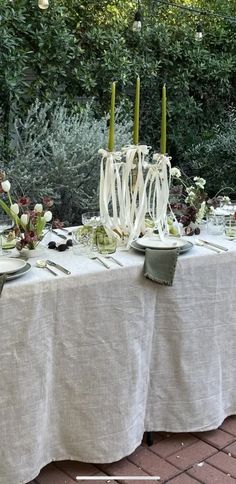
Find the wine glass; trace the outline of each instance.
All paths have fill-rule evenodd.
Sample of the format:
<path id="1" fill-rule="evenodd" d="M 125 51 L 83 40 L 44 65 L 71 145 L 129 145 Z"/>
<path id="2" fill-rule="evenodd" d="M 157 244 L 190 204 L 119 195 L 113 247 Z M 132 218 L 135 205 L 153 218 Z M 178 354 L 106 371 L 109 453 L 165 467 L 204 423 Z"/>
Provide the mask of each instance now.
<path id="1" fill-rule="evenodd" d="M 3 247 L 3 234 L 5 231 L 6 230 L 11 228 L 12 226 L 12 222 L 6 214 L 2 213 L 0 213 L 0 256 L 4 255 L 2 247 Z"/>

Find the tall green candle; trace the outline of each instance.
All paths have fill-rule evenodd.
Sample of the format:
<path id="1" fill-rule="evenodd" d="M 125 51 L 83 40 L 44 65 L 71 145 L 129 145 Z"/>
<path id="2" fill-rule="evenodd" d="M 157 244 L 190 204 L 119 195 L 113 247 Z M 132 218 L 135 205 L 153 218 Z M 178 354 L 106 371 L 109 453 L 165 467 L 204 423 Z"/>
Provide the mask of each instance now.
<path id="1" fill-rule="evenodd" d="M 160 145 L 161 150 L 161 154 L 166 154 L 166 86 L 164 83 L 162 91 L 162 108 L 161 127 L 161 147 Z"/>
<path id="2" fill-rule="evenodd" d="M 138 145 L 139 141 L 139 121 L 140 101 L 140 79 L 141 78 L 137 77 L 136 84 L 135 104 L 134 120 L 133 137 L 133 141 L 134 145 Z"/>
<path id="3" fill-rule="evenodd" d="M 116 87 L 116 83 L 114 82 L 112 83 L 111 96 L 111 102 L 110 117 L 109 132 L 108 149 L 109 151 L 113 151 L 114 149 L 114 143 L 115 123 L 115 105 Z"/>

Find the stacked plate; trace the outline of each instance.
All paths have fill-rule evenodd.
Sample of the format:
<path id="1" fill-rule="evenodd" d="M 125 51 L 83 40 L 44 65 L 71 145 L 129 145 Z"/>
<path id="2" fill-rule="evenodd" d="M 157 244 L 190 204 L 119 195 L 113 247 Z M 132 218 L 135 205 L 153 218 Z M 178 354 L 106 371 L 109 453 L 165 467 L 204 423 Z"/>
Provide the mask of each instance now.
<path id="1" fill-rule="evenodd" d="M 180 254 L 188 251 L 194 246 L 191 242 L 184 240 L 180 238 L 170 237 L 170 236 L 165 238 L 163 242 L 158 235 L 153 234 L 149 236 L 145 236 L 136 240 L 131 243 L 131 247 L 136 250 L 143 252 L 145 252 L 145 249 L 148 248 L 159 250 L 164 250 L 169 249 L 180 248 Z"/>
<path id="2" fill-rule="evenodd" d="M 0 275 L 3 274 L 7 274 L 7 280 L 10 280 L 15 279 L 22 276 L 26 273 L 31 269 L 31 265 L 30 264 L 25 262 L 24 260 L 15 258 L 8 258 L 0 257 Z"/>

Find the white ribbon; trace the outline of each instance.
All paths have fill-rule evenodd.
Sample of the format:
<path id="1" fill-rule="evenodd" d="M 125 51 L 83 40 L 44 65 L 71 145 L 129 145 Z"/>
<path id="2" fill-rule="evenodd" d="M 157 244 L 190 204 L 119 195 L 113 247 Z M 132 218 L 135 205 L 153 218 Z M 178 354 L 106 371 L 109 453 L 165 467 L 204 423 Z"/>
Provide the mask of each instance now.
<path id="1" fill-rule="evenodd" d="M 145 229 L 145 214 L 148 211 L 155 222 L 155 225 L 159 232 L 160 238 L 163 240 L 166 233 L 168 233 L 167 212 L 171 179 L 171 168 L 170 157 L 160 154 L 153 155 L 154 164 L 148 164 L 144 160 L 150 149 L 145 145 L 131 145 L 122 149 L 122 152 L 110 152 L 106 150 L 98 150 L 102 157 L 100 175 L 100 210 L 101 218 L 108 231 L 114 235 L 113 229 L 118 227 L 124 234 L 128 232 L 129 236 L 127 246 L 141 234 Z M 125 155 L 125 162 L 121 161 L 122 153 Z M 147 169 L 145 177 L 143 171 Z"/>
<path id="2" fill-rule="evenodd" d="M 126 164 L 125 162 L 122 181 L 123 193 L 123 197 L 121 201 L 122 211 L 126 214 L 125 221 L 125 226 L 121 228 L 129 232 L 128 247 L 132 241 L 137 238 L 144 227 L 145 221 L 145 216 L 147 208 L 147 201 L 143 171 L 144 158 L 148 154 L 149 150 L 146 145 L 131 145 L 122 149 L 122 150 L 126 157 Z M 135 174 L 135 181 L 133 175 Z"/>
<path id="3" fill-rule="evenodd" d="M 146 177 L 146 186 L 148 202 L 148 211 L 155 222 L 155 226 L 158 230 L 161 240 L 163 240 L 166 233 L 168 233 L 167 215 L 167 211 L 169 199 L 169 194 L 171 179 L 171 164 L 170 162 L 171 158 L 167 156 L 162 154 L 156 153 L 153 157 L 155 164 L 149 166 L 148 171 Z"/>
<path id="4" fill-rule="evenodd" d="M 99 196 L 100 202 L 100 214 L 102 222 L 107 229 L 109 233 L 114 235 L 113 230 L 116 227 L 120 226 L 119 215 L 119 198 L 121 195 L 121 188 L 120 169 L 123 163 L 119 163 L 121 160 L 121 152 L 112 152 L 102 149 L 97 152 L 102 155 L 100 170 L 100 192 Z M 110 214 L 110 204 L 112 211 Z"/>

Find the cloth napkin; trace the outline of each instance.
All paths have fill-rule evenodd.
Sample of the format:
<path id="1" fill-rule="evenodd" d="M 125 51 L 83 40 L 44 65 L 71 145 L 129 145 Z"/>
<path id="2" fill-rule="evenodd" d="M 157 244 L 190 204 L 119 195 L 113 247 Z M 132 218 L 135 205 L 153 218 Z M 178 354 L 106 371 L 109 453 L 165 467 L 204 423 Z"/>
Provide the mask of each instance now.
<path id="1" fill-rule="evenodd" d="M 146 248 L 145 253 L 144 272 L 144 276 L 160 284 L 165 285 L 172 286 L 175 273 L 176 266 L 177 260 L 179 253 L 179 248 L 168 249 L 162 250 L 158 250 Z"/>
<path id="2" fill-rule="evenodd" d="M 2 274 L 1 276 L 0 274 L 0 297 L 1 295 L 2 291 L 5 281 L 7 277 L 6 274 Z"/>

